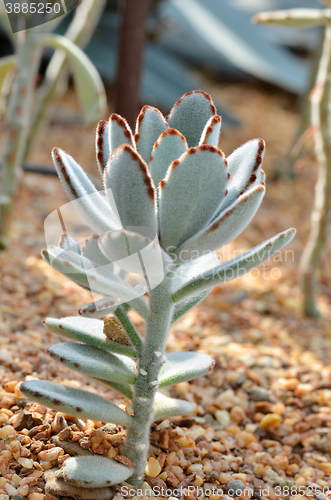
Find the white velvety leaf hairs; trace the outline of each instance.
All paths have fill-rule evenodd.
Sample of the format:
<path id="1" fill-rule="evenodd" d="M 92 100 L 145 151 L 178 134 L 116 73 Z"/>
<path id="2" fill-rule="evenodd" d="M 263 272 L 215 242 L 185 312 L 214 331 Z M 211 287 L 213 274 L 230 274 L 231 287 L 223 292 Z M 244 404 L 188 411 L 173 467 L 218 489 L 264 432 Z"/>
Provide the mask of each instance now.
<path id="1" fill-rule="evenodd" d="M 152 422 L 162 418 L 190 414 L 196 410 L 192 402 L 170 398 L 163 387 L 205 376 L 213 368 L 214 360 L 207 354 L 186 352 L 165 354 L 167 335 L 172 324 L 204 298 L 216 286 L 242 275 L 277 252 L 291 240 L 296 232 L 292 229 L 283 232 L 234 259 L 221 263 L 213 251 L 237 237 L 253 218 L 265 195 L 265 174 L 261 168 L 265 147 L 263 139 L 253 139 L 236 150 L 227 158 L 218 146 L 221 120 L 209 95 L 199 90 L 184 95 L 175 105 L 166 119 L 155 107 L 144 106 L 138 118 L 134 135 L 124 118 L 115 114 L 98 125 L 96 135 L 96 152 L 97 162 L 104 184 L 104 192 L 99 192 L 82 169 L 70 155 L 58 149 L 53 150 L 53 158 L 60 178 L 72 202 L 94 233 L 83 244 L 66 234 L 62 236 L 59 246 L 49 246 L 42 254 L 47 262 L 78 285 L 96 295 L 91 303 L 81 306 L 79 315 L 61 319 L 47 318 L 44 323 L 49 330 L 69 340 L 49 348 L 48 353 L 57 361 L 114 389 L 130 401 L 133 412 L 125 412 L 105 398 L 79 390 L 42 381 L 27 381 L 20 388 L 27 397 L 53 408 L 83 417 L 118 423 L 128 429 L 122 453 L 135 465 L 129 468 L 100 456 L 69 458 L 60 472 L 61 480 L 79 488 L 104 488 L 126 481 L 138 488 L 142 484 L 149 445 L 149 435 Z M 145 320 L 144 336 L 137 331 L 130 318 L 132 308 Z M 138 275 L 142 281 L 138 284 L 133 281 Z"/>

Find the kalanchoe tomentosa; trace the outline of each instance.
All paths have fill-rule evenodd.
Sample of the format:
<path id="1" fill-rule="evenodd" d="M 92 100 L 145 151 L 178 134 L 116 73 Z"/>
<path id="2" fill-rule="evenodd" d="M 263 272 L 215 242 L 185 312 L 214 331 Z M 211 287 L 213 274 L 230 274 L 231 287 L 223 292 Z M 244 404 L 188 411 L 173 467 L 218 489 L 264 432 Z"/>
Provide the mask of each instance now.
<path id="1" fill-rule="evenodd" d="M 50 330 L 77 342 L 57 344 L 49 349 L 50 354 L 57 360 L 114 388 L 132 400 L 133 415 L 129 415 L 106 399 L 90 393 L 44 381 L 25 382 L 20 389 L 24 394 L 53 408 L 71 414 L 124 425 L 128 430 L 123 452 L 135 465 L 132 469 L 102 457 L 66 459 L 62 473 L 66 481 L 77 486 L 101 488 L 127 480 L 136 487 L 142 482 L 148 449 L 150 424 L 155 420 L 168 416 L 190 414 L 195 408 L 188 402 L 170 398 L 158 389 L 205 374 L 213 367 L 212 358 L 204 354 L 187 352 L 164 355 L 167 334 L 171 324 L 207 295 L 213 287 L 242 275 L 278 251 L 291 240 L 295 232 L 293 228 L 272 238 L 233 260 L 221 264 L 214 251 L 237 237 L 256 213 L 265 192 L 265 176 L 261 166 L 265 145 L 261 139 L 253 140 L 243 145 L 227 158 L 218 147 L 221 122 L 209 95 L 202 91 L 188 92 L 176 103 L 167 119 L 154 107 L 145 106 L 139 115 L 134 135 L 123 118 L 113 113 L 108 122 L 99 122 L 96 137 L 97 162 L 104 181 L 105 194 L 99 192 L 73 158 L 57 148 L 53 150 L 54 163 L 66 191 L 80 213 L 95 232 L 82 246 L 67 235 L 62 236 L 59 247 L 49 247 L 42 256 L 56 269 L 83 287 L 104 297 L 79 309 L 82 317 L 71 317 L 60 320 L 49 318 L 44 322 Z M 130 270 L 145 277 L 149 297 L 146 301 L 140 289 L 132 286 L 126 279 Z M 134 308 L 146 322 L 144 341 L 135 329 L 128 316 L 129 308 Z M 104 323 L 97 318 L 113 312 L 114 317 Z"/>

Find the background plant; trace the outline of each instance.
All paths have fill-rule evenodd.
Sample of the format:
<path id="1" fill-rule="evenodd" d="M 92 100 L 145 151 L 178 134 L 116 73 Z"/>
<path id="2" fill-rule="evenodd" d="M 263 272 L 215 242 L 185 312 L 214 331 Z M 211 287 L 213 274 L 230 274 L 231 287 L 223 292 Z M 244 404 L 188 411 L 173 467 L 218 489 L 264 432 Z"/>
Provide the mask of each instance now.
<path id="1" fill-rule="evenodd" d="M 186 401 L 171 398 L 161 392 L 163 388 L 207 373 L 213 366 L 212 358 L 204 354 L 189 352 L 165 354 L 166 338 L 171 325 L 207 295 L 214 287 L 244 274 L 277 252 L 292 239 L 295 231 L 291 229 L 277 235 L 230 261 L 221 263 L 214 251 L 237 237 L 254 216 L 264 196 L 265 175 L 261 167 L 265 145 L 261 139 L 252 140 L 237 149 L 227 159 L 218 146 L 221 120 L 209 95 L 202 91 L 189 92 L 177 102 L 166 119 L 156 108 L 145 106 L 138 117 L 134 136 L 125 120 L 117 114 L 111 115 L 108 122 L 101 121 L 97 127 L 96 142 L 97 163 L 104 182 L 105 194 L 98 192 L 84 172 L 72 157 L 57 148 L 53 150 L 54 165 L 71 201 L 95 233 L 82 245 L 67 234 L 62 235 L 59 246 L 49 246 L 41 255 L 52 267 L 86 289 L 104 297 L 82 307 L 79 312 L 82 317 L 69 317 L 60 320 L 49 318 L 44 323 L 50 330 L 77 342 L 60 343 L 48 349 L 53 358 L 72 368 L 114 388 L 131 401 L 133 414 L 126 413 L 108 400 L 97 395 L 49 382 L 36 380 L 23 383 L 20 389 L 27 397 L 69 414 L 123 425 L 128 429 L 123 453 L 135 466 L 129 467 L 103 457 L 73 457 L 66 460 L 58 476 L 76 487 L 106 488 L 127 480 L 136 487 L 142 484 L 149 443 L 150 426 L 153 421 L 169 416 L 190 414 L 195 408 Z M 148 302 L 142 295 L 141 290 L 132 286 L 127 278 L 129 271 L 139 274 L 144 278 L 148 291 Z M 142 338 L 127 315 L 131 307 L 145 320 L 145 333 Z M 104 323 L 99 318 L 109 313 L 114 315 Z"/>
<path id="2" fill-rule="evenodd" d="M 315 190 L 315 203 L 311 218 L 311 226 L 310 235 L 302 256 L 301 265 L 303 300 L 303 307 L 305 315 L 314 317 L 320 315 L 316 303 L 316 271 L 327 240 L 328 224 L 330 216 L 331 202 L 331 135 L 330 131 L 331 81 L 331 9 L 295 9 L 280 11 L 265 12 L 261 13 L 254 18 L 255 22 L 274 24 L 283 26 L 304 27 L 315 25 L 325 25 L 322 49 L 320 55 L 314 85 L 310 93 L 310 120 L 314 138 L 315 153 L 319 164 L 319 172 Z M 331 1 L 324 0 L 325 4 L 331 6 Z"/>
<path id="3" fill-rule="evenodd" d="M 6 242 L 5 234 L 7 230 L 13 195 L 16 191 L 21 172 L 22 163 L 28 154 L 45 115 L 46 110 L 64 70 L 65 62 L 69 63 L 70 69 L 73 74 L 78 94 L 83 107 L 86 120 L 91 123 L 103 111 L 106 103 L 104 89 L 100 76 L 88 58 L 76 44 L 84 45 L 89 39 L 101 14 L 104 4 L 104 0 L 83 0 L 77 9 L 76 14 L 66 33 L 66 37 L 50 33 L 59 21 L 57 19 L 36 27 L 10 35 L 15 48 L 16 55 L 4 57 L 0 61 L 0 90 L 5 87 L 5 83 L 13 74 L 13 79 L 5 113 L 5 119 L 7 135 L 1 155 L 0 178 L 0 246 L 4 246 Z M 43 83 L 37 89 L 36 82 L 44 46 L 56 49 L 48 67 Z M 10 31 L 6 14 L 2 13 L 2 20 L 8 31 Z M 21 15 L 21 22 L 25 24 L 25 18 Z"/>

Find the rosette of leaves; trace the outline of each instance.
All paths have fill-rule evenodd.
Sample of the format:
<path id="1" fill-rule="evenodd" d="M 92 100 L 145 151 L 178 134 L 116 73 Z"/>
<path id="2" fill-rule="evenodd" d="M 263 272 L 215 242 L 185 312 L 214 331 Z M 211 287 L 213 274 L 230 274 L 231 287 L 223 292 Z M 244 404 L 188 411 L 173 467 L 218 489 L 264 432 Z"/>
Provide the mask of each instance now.
<path id="1" fill-rule="evenodd" d="M 100 300 L 84 306 L 79 311 L 81 316 L 62 319 L 46 319 L 45 324 L 50 330 L 72 340 L 52 347 L 48 351 L 57 360 L 116 389 L 130 400 L 133 414 L 128 414 L 108 400 L 95 394 L 45 381 L 27 381 L 21 387 L 21 391 L 28 397 L 57 410 L 87 418 L 120 424 L 128 428 L 123 452 L 135 465 L 130 468 L 103 457 L 73 457 L 65 461 L 62 471 L 64 480 L 76 486 L 102 488 L 125 481 L 139 487 L 143 479 L 149 443 L 150 427 L 153 421 L 170 416 L 191 414 L 195 408 L 190 402 L 171 398 L 161 388 L 206 374 L 213 366 L 213 359 L 206 354 L 190 352 L 165 354 L 166 340 L 170 325 L 201 300 L 215 287 L 247 272 L 279 250 L 291 240 L 295 232 L 291 229 L 279 234 L 232 260 L 222 264 L 213 251 L 235 239 L 253 218 L 263 198 L 265 190 L 265 175 L 261 167 L 265 145 L 261 139 L 252 140 L 236 150 L 227 158 L 218 147 L 221 122 L 210 96 L 199 90 L 184 95 L 175 105 L 166 119 L 155 107 L 145 106 L 138 117 L 134 135 L 124 119 L 116 114 L 111 115 L 109 121 L 99 122 L 96 135 L 96 152 L 98 167 L 103 178 L 105 193 L 98 192 L 82 169 L 70 155 L 56 148 L 52 151 L 54 163 L 66 191 L 80 213 L 95 232 L 83 245 L 64 234 L 58 247 L 49 247 L 42 255 L 54 268 L 84 288 L 103 296 Z M 128 272 L 141 273 L 147 283 L 148 299 L 127 280 Z M 144 338 L 137 332 L 128 315 L 129 308 L 135 309 L 146 322 Z M 110 313 L 114 314 L 104 322 L 98 318 Z"/>

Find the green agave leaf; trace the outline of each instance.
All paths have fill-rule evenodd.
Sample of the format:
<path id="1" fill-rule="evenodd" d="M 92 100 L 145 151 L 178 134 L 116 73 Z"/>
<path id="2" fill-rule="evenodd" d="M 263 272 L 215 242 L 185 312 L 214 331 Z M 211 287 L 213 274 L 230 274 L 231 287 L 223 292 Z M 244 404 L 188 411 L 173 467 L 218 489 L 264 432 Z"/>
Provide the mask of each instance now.
<path id="1" fill-rule="evenodd" d="M 327 25 L 331 23 L 331 9 L 317 9 L 295 8 L 295 9 L 271 11 L 269 12 L 261 12 L 253 17 L 252 22 L 257 23 L 274 24 L 289 27 L 306 27 L 316 25 Z"/>
<path id="2" fill-rule="evenodd" d="M 207 290 L 208 289 L 232 280 L 241 276 L 271 257 L 291 241 L 297 231 L 293 228 L 290 228 L 257 246 L 238 257 L 222 264 L 208 271 L 201 275 L 197 276 L 179 289 L 173 295 L 172 297 L 175 303 L 195 294 L 199 291 Z"/>
<path id="3" fill-rule="evenodd" d="M 93 456 L 89 457 L 86 456 L 82 457 L 70 457 L 64 462 L 63 471 L 63 475 L 66 482 L 79 487 L 92 488 L 98 488 L 107 487 L 121 483 L 127 480 L 133 473 L 134 469 L 127 467 L 120 463 L 114 460 L 99 456 Z"/>
<path id="4" fill-rule="evenodd" d="M 116 149 L 110 158 L 104 173 L 104 183 L 107 197 L 111 205 L 115 200 L 115 202 L 123 228 L 139 232 L 138 227 L 147 227 L 156 232 L 157 224 L 155 210 L 155 191 L 152 180 L 149 174 L 147 166 L 143 161 L 139 154 L 129 145 L 123 145 Z"/>
<path id="5" fill-rule="evenodd" d="M 0 60 L 0 91 L 8 74 L 16 67 L 17 63 L 17 56 L 13 55 L 9 55 L 11 56 L 2 57 Z"/>
<path id="6" fill-rule="evenodd" d="M 187 151 L 187 143 L 185 138 L 178 130 L 171 128 L 173 129 L 168 129 L 163 132 L 155 143 L 149 161 L 149 170 L 153 179 L 154 185 L 157 186 L 161 180 L 165 178 L 168 169 L 171 163 Z"/>
<path id="7" fill-rule="evenodd" d="M 114 404 L 102 397 L 86 391 L 46 381 L 34 380 L 32 381 L 24 382 L 20 387 L 21 392 L 27 397 L 57 411 L 61 411 L 70 415 L 77 416 L 94 420 L 109 422 L 129 427 L 132 423 L 132 418 Z"/>
<path id="8" fill-rule="evenodd" d="M 214 67 L 221 67 L 225 58 L 232 66 L 256 77 L 280 86 L 295 93 L 306 94 L 309 71 L 305 64 L 284 48 L 262 37 L 253 25 L 249 22 L 249 18 L 238 9 L 237 2 L 210 0 L 172 0 L 165 3 L 164 16 L 174 20 L 179 24 L 180 28 L 176 34 L 175 30 L 163 36 L 163 43 L 174 52 L 182 55 L 194 61 L 197 66 L 206 64 L 207 59 Z M 243 8 L 253 5 L 253 2 L 243 1 L 239 1 Z M 194 120 L 192 120 L 192 129 L 194 130 Z M 178 129 L 185 135 L 184 130 Z"/>
<path id="9" fill-rule="evenodd" d="M 216 114 L 216 109 L 209 94 L 201 90 L 196 90 L 185 94 L 182 98 L 177 101 L 171 111 L 167 119 L 170 127 L 179 130 L 185 137 L 189 147 L 197 146 L 199 143 L 206 124 L 211 117 Z"/>
<path id="10" fill-rule="evenodd" d="M 188 381 L 206 374 L 211 371 L 215 363 L 213 359 L 207 354 L 192 352 L 176 352 L 165 355 L 165 360 L 160 371 L 159 378 L 159 387 L 168 386 L 176 384 L 184 381 Z"/>
<path id="11" fill-rule="evenodd" d="M 143 107 L 138 116 L 136 124 L 135 142 L 140 155 L 146 163 L 148 163 L 154 144 L 162 133 L 169 127 L 163 115 L 157 108 L 147 105 Z"/>
<path id="12" fill-rule="evenodd" d="M 137 356 L 136 350 L 132 347 L 118 344 L 107 339 L 103 332 L 104 324 L 102 320 L 78 317 L 72 316 L 74 317 L 67 317 L 62 319 L 48 318 L 45 319 L 44 324 L 50 331 L 66 338 L 78 341 L 107 351 L 125 355 L 134 358 Z"/>
<path id="13" fill-rule="evenodd" d="M 153 405 L 154 413 L 154 421 L 164 418 L 172 416 L 176 416 L 187 415 L 193 412 L 194 408 L 192 404 L 187 401 L 176 399 L 169 397 L 158 391 L 157 391 L 155 395 L 154 406 Z"/>
<path id="14" fill-rule="evenodd" d="M 201 253 L 215 250 L 223 246 L 232 241 L 244 230 L 255 215 L 261 203 L 265 193 L 265 187 L 261 185 L 246 192 L 242 195 L 231 205 L 224 210 L 218 218 L 190 239 L 181 245 L 175 252 L 179 257 L 184 254 L 185 258 L 191 255 L 195 256 L 197 252 Z"/>
<path id="15" fill-rule="evenodd" d="M 175 160 L 171 165 L 164 180 L 160 185 L 159 216 L 161 246 L 170 254 L 171 249 L 178 246 L 194 235 L 208 223 L 215 213 L 225 195 L 228 171 L 225 157 L 221 150 L 206 144 L 194 148 L 190 148 L 179 160 Z"/>
<path id="16" fill-rule="evenodd" d="M 70 63 L 70 68 L 73 74 L 74 80 L 78 95 L 82 105 L 87 123 L 91 123 L 99 117 L 106 108 L 106 93 L 100 76 L 95 67 L 82 50 L 69 39 L 60 35 L 52 33 L 43 37 L 43 43 L 56 49 L 60 49 L 64 50 Z"/>
<path id="17" fill-rule="evenodd" d="M 128 357 L 112 354 L 97 347 L 76 343 L 62 342 L 51 346 L 47 350 L 48 354 L 57 361 L 72 369 L 91 377 L 101 379 L 107 381 L 112 381 L 127 384 L 134 384 L 136 380 L 135 370 L 137 365 Z"/>
<path id="18" fill-rule="evenodd" d="M 222 118 L 218 115 L 215 115 L 210 118 L 206 124 L 201 136 L 200 140 L 199 145 L 204 144 L 209 144 L 218 147 L 222 122 Z"/>

